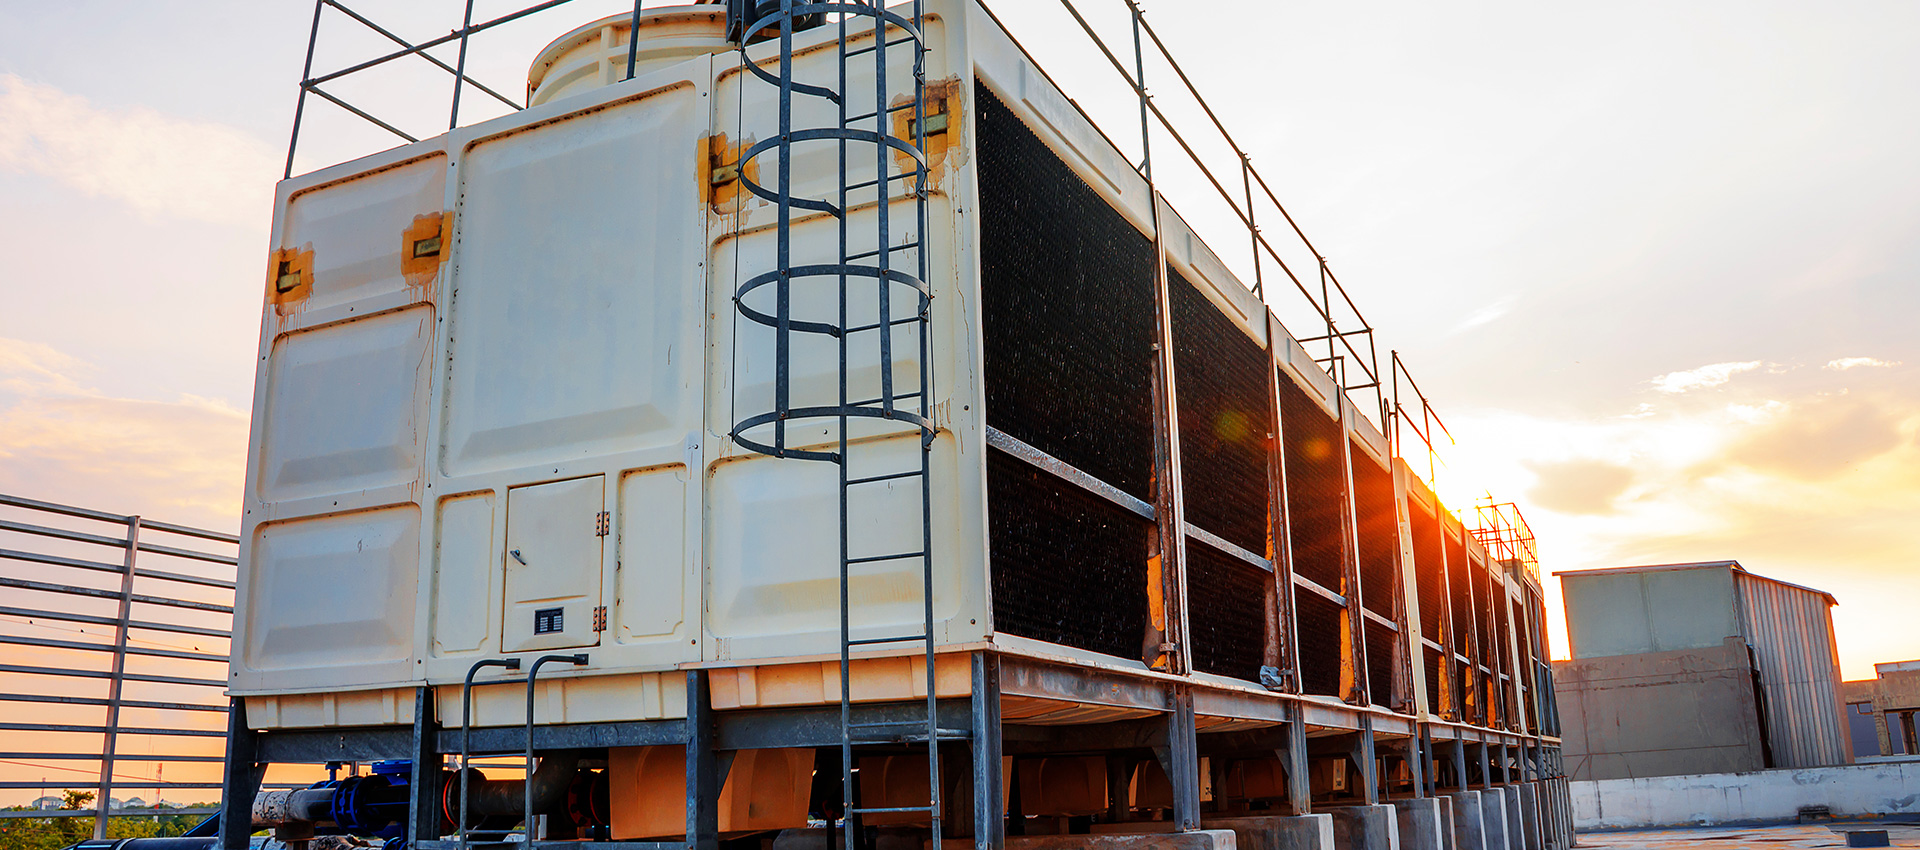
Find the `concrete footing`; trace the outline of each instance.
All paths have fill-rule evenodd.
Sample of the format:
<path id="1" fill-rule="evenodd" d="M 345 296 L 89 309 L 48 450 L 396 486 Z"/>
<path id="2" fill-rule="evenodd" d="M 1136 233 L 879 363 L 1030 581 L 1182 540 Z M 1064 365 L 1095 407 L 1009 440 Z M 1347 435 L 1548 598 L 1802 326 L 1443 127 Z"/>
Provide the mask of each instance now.
<path id="1" fill-rule="evenodd" d="M 1485 831 L 1482 810 L 1481 791 L 1464 790 L 1450 793 L 1445 796 L 1453 802 L 1453 822 L 1454 850 L 1489 850 L 1485 837 Z"/>
<path id="2" fill-rule="evenodd" d="M 1480 797 L 1483 831 L 1486 850 L 1509 850 L 1507 814 L 1504 791 L 1498 787 L 1481 788 Z"/>
<path id="3" fill-rule="evenodd" d="M 1333 816 L 1327 813 L 1290 817 L 1282 816 L 1211 818 L 1203 821 L 1203 827 L 1215 830 L 1228 830 L 1234 832 L 1237 850 L 1332 850 L 1336 847 Z"/>
<path id="4" fill-rule="evenodd" d="M 1522 813 L 1521 789 L 1520 785 L 1508 785 L 1502 787 L 1507 818 L 1507 850 L 1527 850 L 1525 843 L 1526 822 Z"/>
<path id="5" fill-rule="evenodd" d="M 1400 850 L 1396 809 L 1390 805 L 1359 805 L 1328 808 L 1327 813 L 1333 816 L 1335 846 L 1341 850 Z"/>
<path id="6" fill-rule="evenodd" d="M 1419 798 L 1415 799 L 1400 799 L 1389 801 L 1396 813 L 1400 850 L 1445 850 L 1449 845 L 1441 798 Z"/>
<path id="7" fill-rule="evenodd" d="M 1542 784 L 1536 781 L 1530 781 L 1519 785 L 1523 831 L 1523 850 L 1546 850 L 1545 845 L 1544 821 L 1542 815 Z"/>
<path id="8" fill-rule="evenodd" d="M 1225 829 L 1203 829 L 1199 831 L 1137 834 L 1092 834 L 1036 836 L 1010 836 L 1005 840 L 1008 850 L 1236 850 L 1236 837 L 1233 831 Z"/>

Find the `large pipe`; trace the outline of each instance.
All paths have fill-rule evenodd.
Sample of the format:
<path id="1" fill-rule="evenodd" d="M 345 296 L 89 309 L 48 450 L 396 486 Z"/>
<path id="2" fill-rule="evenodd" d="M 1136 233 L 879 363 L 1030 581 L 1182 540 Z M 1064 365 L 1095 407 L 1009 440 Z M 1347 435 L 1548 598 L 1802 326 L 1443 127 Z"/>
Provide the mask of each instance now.
<path id="1" fill-rule="evenodd" d="M 255 797 L 251 820 L 256 830 L 296 822 L 337 823 L 342 815 L 333 808 L 337 790 L 332 787 L 263 791 Z M 568 789 L 579 770 L 579 753 L 572 751 L 558 751 L 541 758 L 530 780 L 534 814 L 563 813 Z M 522 815 L 528 780 L 469 778 L 469 826 L 484 819 L 507 816 L 518 818 Z M 408 789 L 404 784 L 372 789 L 373 796 L 361 798 L 363 803 L 406 803 Z M 444 811 L 458 811 L 459 782 L 447 781 L 441 784 L 446 798 Z"/>

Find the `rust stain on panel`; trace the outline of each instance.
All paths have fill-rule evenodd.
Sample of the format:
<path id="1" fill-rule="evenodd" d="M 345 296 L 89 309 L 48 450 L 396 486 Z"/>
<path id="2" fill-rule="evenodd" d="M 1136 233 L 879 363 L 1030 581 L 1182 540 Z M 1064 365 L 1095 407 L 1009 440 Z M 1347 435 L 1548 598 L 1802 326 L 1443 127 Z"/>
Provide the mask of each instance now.
<path id="1" fill-rule="evenodd" d="M 747 179 L 759 183 L 758 159 L 741 164 L 742 152 L 753 144 L 751 137 L 738 143 L 730 143 L 727 135 L 722 133 L 698 139 L 696 155 L 701 176 L 700 187 L 702 202 L 710 205 L 713 214 L 722 216 L 739 214 L 749 193 L 739 179 L 743 171 Z"/>
<path id="2" fill-rule="evenodd" d="M 433 282 L 446 256 L 445 231 L 444 224 L 449 216 L 444 212 L 435 212 L 415 216 L 412 222 L 403 232 L 401 251 L 401 264 L 403 275 L 409 287 L 426 288 Z"/>
<path id="3" fill-rule="evenodd" d="M 926 128 L 926 160 L 932 183 L 939 183 L 941 166 L 946 162 L 948 151 L 956 147 L 949 142 L 960 129 L 961 116 L 960 79 L 954 78 L 926 83 L 921 111 Z M 892 135 L 912 145 L 916 138 L 913 109 L 899 109 L 893 113 Z M 916 165 L 907 153 L 895 151 L 896 166 L 904 172 L 912 172 Z M 890 102 L 889 107 L 911 106 L 912 95 L 901 95 Z"/>
<path id="4" fill-rule="evenodd" d="M 314 252 L 310 242 L 298 248 L 282 248 L 271 252 L 266 282 L 268 297 L 278 315 L 284 317 L 292 314 L 311 296 L 313 289 L 313 262 Z"/>

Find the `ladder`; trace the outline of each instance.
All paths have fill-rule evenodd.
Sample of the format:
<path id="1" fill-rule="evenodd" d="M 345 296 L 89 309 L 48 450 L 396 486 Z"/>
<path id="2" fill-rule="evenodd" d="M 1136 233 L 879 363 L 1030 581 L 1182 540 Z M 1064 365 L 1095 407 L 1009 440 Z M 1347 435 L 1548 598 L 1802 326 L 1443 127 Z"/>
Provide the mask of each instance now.
<path id="1" fill-rule="evenodd" d="M 941 730 L 936 702 L 930 459 L 935 432 L 931 362 L 932 294 L 928 279 L 928 185 L 925 40 L 920 30 L 922 0 L 893 12 L 880 0 L 733 0 L 730 23 L 744 67 L 762 82 L 778 87 L 779 134 L 751 145 L 740 156 L 741 185 L 778 208 L 774 267 L 735 285 L 736 335 L 743 319 L 772 331 L 776 365 L 771 408 L 735 420 L 730 437 L 744 448 L 774 457 L 834 463 L 838 467 L 840 730 L 844 848 L 858 847 L 862 815 L 917 812 L 930 819 L 933 847 L 940 847 L 942 828 L 940 742 L 968 738 L 966 730 Z M 854 652 L 916 644 L 925 664 L 925 718 L 855 719 L 850 670 Z M 851 585 L 865 570 L 915 561 L 920 564 L 921 616 L 918 631 L 854 638 Z M 853 748 L 865 745 L 924 745 L 930 791 L 925 805 L 861 807 Z M 918 491 L 918 548 L 855 555 L 853 502 L 866 500 L 871 488 L 886 488 L 888 498 L 911 498 L 902 491 Z M 792 367 L 797 334 L 836 339 L 839 365 L 836 400 L 796 403 Z M 793 193 L 795 148 L 806 144 L 837 147 L 837 191 L 832 198 L 800 197 Z M 795 80 L 795 33 L 810 26 L 837 28 L 837 80 Z M 839 224 L 836 262 L 795 263 L 795 212 L 830 214 Z M 871 469 L 855 462 L 871 445 L 910 436 L 918 439 L 917 464 Z M 837 287 L 838 313 L 833 321 L 803 320 L 792 315 L 797 287 Z M 795 127 L 795 96 L 824 99 L 837 107 L 834 126 Z M 789 439 L 789 424 L 809 420 L 812 426 L 831 422 L 838 438 L 797 448 Z M 756 184 L 745 167 L 756 156 L 772 153 L 778 181 L 771 187 Z M 747 43 L 778 37 L 778 53 L 763 67 L 747 57 Z M 906 386 L 894 368 L 902 348 L 916 349 L 917 379 Z M 872 63 L 873 89 L 857 91 L 849 79 L 856 62 Z M 850 362 L 875 354 L 878 380 L 858 379 Z M 858 180 L 855 175 L 857 156 L 872 156 L 872 175 Z M 910 233 L 903 234 L 896 204 L 911 207 Z M 897 67 L 904 53 L 910 64 L 910 81 Z M 905 134 L 898 132 L 898 119 L 910 112 Z"/>

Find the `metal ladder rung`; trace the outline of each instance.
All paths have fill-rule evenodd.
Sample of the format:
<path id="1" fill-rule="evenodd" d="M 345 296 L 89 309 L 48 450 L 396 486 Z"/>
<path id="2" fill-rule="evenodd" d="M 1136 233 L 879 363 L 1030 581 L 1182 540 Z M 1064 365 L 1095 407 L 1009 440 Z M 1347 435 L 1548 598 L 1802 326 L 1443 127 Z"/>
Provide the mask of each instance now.
<path id="1" fill-rule="evenodd" d="M 846 486 L 862 485 L 919 476 L 923 474 L 919 469 L 910 471 L 855 479 L 850 479 L 845 482 Z"/>
<path id="2" fill-rule="evenodd" d="M 901 560 L 924 557 L 926 555 L 925 550 L 905 553 L 847 559 L 846 564 L 851 565 L 888 561 Z"/>
<path id="3" fill-rule="evenodd" d="M 872 187 L 879 183 L 879 178 L 850 184 L 845 187 L 849 192 Z M 884 180 L 891 182 L 917 176 L 920 169 L 915 169 L 887 176 Z"/>
<path id="4" fill-rule="evenodd" d="M 849 403 L 847 407 L 866 407 L 881 403 L 885 399 L 881 397 L 871 398 Z M 920 393 L 915 391 L 914 393 L 898 394 L 893 395 L 892 398 L 896 403 L 903 400 L 919 399 Z"/>
<path id="5" fill-rule="evenodd" d="M 877 256 L 882 252 L 877 250 L 866 251 L 851 255 L 846 258 L 847 262 Z M 889 247 L 886 251 L 889 253 L 921 247 L 918 240 L 901 245 Z M 871 185 L 871 181 L 866 185 Z"/>
<path id="6" fill-rule="evenodd" d="M 875 807 L 871 808 L 861 807 L 847 809 L 845 813 L 852 814 L 895 813 L 918 812 L 934 812 L 937 807 L 929 806 L 915 806 L 911 807 Z"/>
<path id="7" fill-rule="evenodd" d="M 847 640 L 848 646 L 862 646 L 927 640 L 931 635 L 925 634 L 918 635 Z M 877 724 L 851 724 L 855 726 L 892 726 L 903 725 L 899 723 L 881 723 Z"/>
<path id="8" fill-rule="evenodd" d="M 872 46 L 852 50 L 845 54 L 845 58 L 850 58 L 868 53 L 874 52 L 875 48 Z M 886 42 L 889 47 L 912 43 L 914 40 L 911 36 L 897 40 Z"/>
<path id="9" fill-rule="evenodd" d="M 842 331 L 843 336 L 879 329 L 882 325 L 876 322 L 871 324 L 851 327 Z M 884 323 L 888 326 L 893 327 L 910 324 L 924 323 L 924 318 L 917 315 L 912 317 L 897 319 Z"/>
<path id="10" fill-rule="evenodd" d="M 885 737 L 853 738 L 850 742 L 856 745 L 877 745 L 911 743 L 924 743 L 929 739 L 925 731 L 913 731 Z M 942 729 L 935 734 L 933 740 L 940 742 L 969 740 L 972 734 L 964 730 Z"/>
<path id="11" fill-rule="evenodd" d="M 859 115 L 851 116 L 844 120 L 850 124 L 854 122 L 868 120 L 875 118 L 876 112 L 868 112 Z M 911 109 L 915 105 L 911 102 L 885 108 L 884 113 L 890 114 Z"/>

